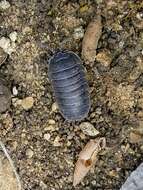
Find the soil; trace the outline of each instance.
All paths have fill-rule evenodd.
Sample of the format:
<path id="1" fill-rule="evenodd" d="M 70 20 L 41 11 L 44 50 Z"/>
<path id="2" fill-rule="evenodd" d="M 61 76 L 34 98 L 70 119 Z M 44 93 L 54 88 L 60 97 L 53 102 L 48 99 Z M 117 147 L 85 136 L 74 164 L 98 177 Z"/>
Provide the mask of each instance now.
<path id="1" fill-rule="evenodd" d="M 33 0 L 29 1 L 17 0 L 11 0 L 9 8 L 0 10 L 0 37 L 8 37 L 10 33 L 16 31 L 17 35 L 15 51 L 8 55 L 4 63 L 0 67 L 0 71 L 4 77 L 9 83 L 12 95 L 12 102 L 10 108 L 4 113 L 0 114 L 0 136 L 14 162 L 21 179 L 24 190 L 73 190 L 74 188 L 72 184 L 74 167 L 79 153 L 85 145 L 92 137 L 84 134 L 79 128 L 80 122 L 70 123 L 63 118 L 55 105 L 55 101 L 50 83 L 48 77 L 48 60 L 54 52 L 60 49 L 66 49 L 74 51 L 81 57 L 83 35 L 81 34 L 75 38 L 75 31 L 85 31 L 87 26 L 91 20 L 96 14 L 97 10 L 101 12 L 102 20 L 102 34 L 97 47 L 97 54 L 106 49 L 110 54 L 110 59 L 112 58 L 110 65 L 106 66 L 99 61 L 95 61 L 92 65 L 84 63 L 90 88 L 91 104 L 91 108 L 88 117 L 84 119 L 84 122 L 89 122 L 100 132 L 99 136 L 106 138 L 108 148 L 100 153 L 97 165 L 75 189 L 80 190 L 118 190 L 132 171 L 142 162 L 143 152 L 143 122 L 143 18 L 143 3 L 139 0 L 75 0 Z M 19 102 L 27 97 L 32 97 L 32 101 L 26 110 Z M 132 138 L 136 138 L 136 131 L 139 136 L 137 140 Z M 17 93 L 13 90 L 16 89 Z"/>

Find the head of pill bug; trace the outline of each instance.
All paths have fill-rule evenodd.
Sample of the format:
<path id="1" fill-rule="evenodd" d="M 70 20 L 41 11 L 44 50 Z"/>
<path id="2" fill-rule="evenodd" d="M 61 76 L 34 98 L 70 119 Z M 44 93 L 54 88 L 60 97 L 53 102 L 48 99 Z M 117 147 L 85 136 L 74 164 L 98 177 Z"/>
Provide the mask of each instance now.
<path id="1" fill-rule="evenodd" d="M 63 63 L 61 62 L 59 61 L 66 60 L 70 60 L 74 57 L 75 60 L 76 58 L 76 61 L 82 63 L 81 59 L 80 58 L 77 54 L 72 51 L 64 50 L 57 50 L 53 56 L 52 55 L 48 62 L 49 64 L 49 68 L 51 64 L 52 66 L 50 67 L 53 67 L 53 65 L 58 65 L 56 64 L 60 62 L 61 63 L 62 63 L 63 66 Z M 68 64 L 67 62 L 66 64 Z"/>
<path id="2" fill-rule="evenodd" d="M 2 113 L 6 111 L 10 106 L 11 102 L 11 94 L 10 90 L 7 85 L 7 82 L 4 80 L 6 79 L 0 78 L 0 113 Z"/>
<path id="3" fill-rule="evenodd" d="M 56 101 L 57 101 L 59 109 L 64 118 L 69 121 L 78 121 L 82 120 L 86 117 L 87 117 L 90 107 L 90 100 L 89 95 L 88 84 L 85 75 L 84 66 L 83 68 L 82 62 L 78 55 L 77 56 L 74 52 L 68 51 L 59 51 L 54 54 L 49 61 L 49 78 L 50 78 L 54 93 Z"/>

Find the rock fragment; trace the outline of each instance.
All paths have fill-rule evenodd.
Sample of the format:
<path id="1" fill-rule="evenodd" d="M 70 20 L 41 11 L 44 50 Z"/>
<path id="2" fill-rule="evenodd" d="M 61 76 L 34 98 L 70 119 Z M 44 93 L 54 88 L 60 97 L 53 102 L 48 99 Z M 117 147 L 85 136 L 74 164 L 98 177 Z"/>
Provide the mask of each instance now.
<path id="1" fill-rule="evenodd" d="M 16 96 L 18 95 L 18 91 L 15 85 L 12 90 L 13 95 Z"/>
<path id="2" fill-rule="evenodd" d="M 95 129 L 95 128 L 91 123 L 87 122 L 82 122 L 79 127 L 80 127 L 80 128 L 84 134 L 91 136 L 95 136 L 99 134 L 99 131 Z"/>
<path id="3" fill-rule="evenodd" d="M 57 103 L 56 102 L 52 104 L 52 107 L 51 112 L 53 113 L 57 111 L 58 107 Z"/>
<path id="4" fill-rule="evenodd" d="M 130 176 L 128 177 L 126 181 L 122 186 L 120 190 L 142 190 L 143 188 L 143 163 L 139 165 L 136 170 L 132 172 Z"/>
<path id="5" fill-rule="evenodd" d="M 47 134 L 44 134 L 44 139 L 48 141 L 49 141 L 50 137 L 51 137 L 49 133 L 45 133 Z"/>
<path id="6" fill-rule="evenodd" d="M 0 46 L 4 51 L 5 53 L 10 54 L 15 51 L 16 44 L 13 42 L 12 44 L 11 41 L 9 38 L 3 37 L 1 38 L 0 39 Z"/>
<path id="7" fill-rule="evenodd" d="M 61 146 L 61 144 L 60 140 L 61 140 L 59 136 L 56 136 L 55 140 L 54 138 L 53 146 L 57 147 L 60 146 Z"/>
<path id="8" fill-rule="evenodd" d="M 55 120 L 51 119 L 50 118 L 48 122 L 50 125 L 54 125 L 56 123 Z"/>
<path id="9" fill-rule="evenodd" d="M 9 37 L 13 43 L 14 42 L 17 40 L 17 32 L 15 30 L 13 33 L 12 31 L 9 35 Z"/>
<path id="10" fill-rule="evenodd" d="M 74 29 L 74 31 L 73 35 L 74 39 L 78 40 L 79 39 L 83 38 L 84 34 L 84 30 L 82 26 L 79 27 Z"/>
<path id="11" fill-rule="evenodd" d="M 10 3 L 8 1 L 4 0 L 2 0 L 0 3 L 0 8 L 4 10 L 9 8 L 10 7 Z"/>
<path id="12" fill-rule="evenodd" d="M 26 110 L 27 110 L 31 109 L 34 103 L 34 101 L 33 97 L 28 97 L 24 98 L 21 102 L 21 106 Z"/>
<path id="13" fill-rule="evenodd" d="M 32 158 L 34 153 L 31 149 L 27 149 L 26 151 L 26 155 L 28 158 Z"/>

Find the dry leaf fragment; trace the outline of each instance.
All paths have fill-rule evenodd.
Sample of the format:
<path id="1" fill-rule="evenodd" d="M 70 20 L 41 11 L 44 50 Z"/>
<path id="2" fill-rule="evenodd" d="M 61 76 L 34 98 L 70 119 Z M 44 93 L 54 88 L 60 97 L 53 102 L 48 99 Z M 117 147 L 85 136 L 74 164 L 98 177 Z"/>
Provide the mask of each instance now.
<path id="1" fill-rule="evenodd" d="M 79 156 L 79 157 L 76 163 L 74 174 L 73 180 L 73 184 L 74 188 L 77 184 L 79 184 L 89 171 L 95 164 L 97 160 L 97 155 L 100 150 L 104 148 L 105 148 L 106 144 L 105 138 L 97 138 L 99 139 L 91 140 L 89 141 L 80 153 Z"/>
<path id="2" fill-rule="evenodd" d="M 96 55 L 96 51 L 99 39 L 102 33 L 102 28 L 101 17 L 99 13 L 89 24 L 87 27 L 87 29 L 84 36 L 82 43 L 82 56 L 85 62 L 94 62 Z"/>

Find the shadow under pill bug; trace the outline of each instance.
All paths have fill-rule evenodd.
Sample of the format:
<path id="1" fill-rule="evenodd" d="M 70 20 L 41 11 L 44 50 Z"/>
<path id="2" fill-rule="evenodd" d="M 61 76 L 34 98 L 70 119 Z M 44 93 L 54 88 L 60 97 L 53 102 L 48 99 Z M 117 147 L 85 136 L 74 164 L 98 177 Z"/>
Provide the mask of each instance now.
<path id="1" fill-rule="evenodd" d="M 81 59 L 74 53 L 70 51 L 61 51 L 54 54 L 54 55 L 49 61 L 49 76 L 54 92 L 55 97 L 59 107 L 60 111 L 64 118 L 70 121 L 82 120 L 83 119 L 87 116 L 90 108 L 90 104 L 89 89 L 87 81 L 85 75 L 84 67 L 83 67 Z"/>

